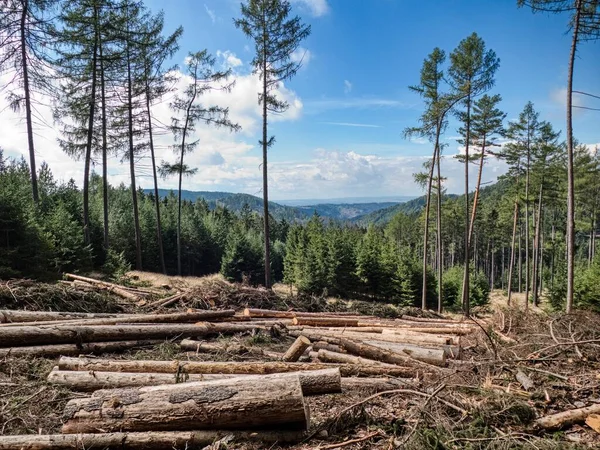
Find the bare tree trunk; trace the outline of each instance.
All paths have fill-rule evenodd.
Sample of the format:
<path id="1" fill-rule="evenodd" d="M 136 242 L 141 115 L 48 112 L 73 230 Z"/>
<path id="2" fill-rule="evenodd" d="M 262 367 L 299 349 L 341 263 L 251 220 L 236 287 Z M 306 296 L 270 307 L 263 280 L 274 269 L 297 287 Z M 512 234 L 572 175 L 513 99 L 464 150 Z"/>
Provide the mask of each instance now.
<path id="1" fill-rule="evenodd" d="M 156 224 L 157 240 L 159 252 L 159 256 L 162 272 L 167 275 L 163 246 L 161 220 L 160 211 L 160 198 L 158 188 L 158 180 L 156 166 L 155 153 L 153 137 L 152 118 L 150 96 L 150 88 L 148 85 L 148 81 L 146 81 L 146 104 L 148 120 L 149 144 L 150 149 L 153 178 L 154 188 L 155 206 Z"/>
<path id="2" fill-rule="evenodd" d="M 26 31 L 27 26 L 26 21 L 29 10 L 29 0 L 22 0 L 22 11 L 20 25 L 21 54 L 23 75 L 23 85 L 25 100 L 26 123 L 28 139 L 32 192 L 33 199 L 36 204 L 39 200 L 37 173 L 35 158 L 35 152 L 33 136 L 33 130 L 31 106 L 31 100 L 29 78 L 27 48 Z"/>
<path id="3" fill-rule="evenodd" d="M 104 249 L 108 251 L 109 245 L 109 222 L 108 199 L 109 191 L 108 193 L 107 166 L 107 120 L 106 91 L 103 52 L 102 40 L 99 38 L 100 89 L 101 87 L 102 119 L 102 172 L 103 194 L 103 223 Z"/>
<path id="4" fill-rule="evenodd" d="M 573 32 L 569 63 L 567 90 L 567 125 L 566 129 L 567 139 L 567 229 L 566 233 L 567 255 L 567 284 L 566 313 L 571 313 L 573 308 L 574 284 L 575 231 L 575 203 L 574 180 L 573 155 L 574 152 L 572 114 L 573 72 L 578 39 L 581 12 L 583 4 L 582 0 L 576 0 L 575 5 L 576 10 L 573 25 Z"/>
<path id="5" fill-rule="evenodd" d="M 90 105 L 87 135 L 86 150 L 84 168 L 83 197 L 84 241 L 87 245 L 91 243 L 89 213 L 89 183 L 93 132 L 93 128 L 96 100 L 97 59 L 98 43 L 99 39 L 98 32 L 98 13 L 97 6 L 94 4 L 94 21 L 95 33 L 93 49 L 92 68 L 92 79 Z"/>
<path id="6" fill-rule="evenodd" d="M 530 170 L 530 148 L 529 135 L 530 131 L 528 129 L 527 156 L 526 174 L 525 191 L 525 311 L 528 311 L 529 305 L 530 272 L 530 260 L 529 251 L 530 243 L 529 238 L 530 233 L 529 210 L 529 192 Z"/>
<path id="7" fill-rule="evenodd" d="M 533 302 L 534 306 L 538 306 L 538 278 L 539 256 L 540 233 L 541 221 L 542 208 L 543 188 L 543 182 L 540 186 L 535 228 L 534 241 L 533 269 L 532 278 L 532 292 Z"/>
<path id="8" fill-rule="evenodd" d="M 433 180 L 434 167 L 436 163 L 436 157 L 438 150 L 438 144 L 434 148 L 434 152 L 431 163 L 428 179 L 428 183 L 426 195 L 425 218 L 423 240 L 422 274 L 422 290 L 421 307 L 423 310 L 427 309 L 427 304 L 426 300 L 427 296 L 427 260 L 428 244 L 429 224 L 432 180 Z"/>
<path id="9" fill-rule="evenodd" d="M 438 303 L 437 312 L 441 314 L 443 309 L 443 254 L 444 256 L 442 237 L 442 184 L 441 177 L 440 156 L 441 152 L 438 147 L 437 158 L 437 190 L 438 194 L 437 199 L 437 236 L 438 270 Z M 439 148 L 439 141 L 437 145 Z"/>
<path id="10" fill-rule="evenodd" d="M 523 221 L 519 220 L 519 230 L 518 253 L 518 292 L 520 293 L 523 291 L 522 286 L 522 277 L 523 273 L 522 268 L 523 264 L 522 263 L 522 237 L 523 233 L 522 226 L 522 222 Z"/>
<path id="11" fill-rule="evenodd" d="M 268 114 L 267 101 L 268 91 L 267 68 L 267 53 L 266 46 L 264 46 L 263 57 L 263 96 L 262 100 L 263 112 L 263 135 L 262 139 L 263 161 L 263 206 L 264 242 L 264 253 L 265 275 L 265 288 L 271 289 L 271 275 L 270 252 L 270 231 L 269 216 L 268 193 L 268 172 L 267 168 L 268 150 Z M 263 36 L 264 42 L 267 42 L 267 30 L 264 28 Z"/>
<path id="12" fill-rule="evenodd" d="M 462 292 L 463 313 L 467 318 L 470 314 L 469 281 L 470 269 L 470 234 L 469 211 L 469 156 L 470 134 L 470 122 L 471 96 L 469 95 L 467 99 L 467 115 L 465 148 L 465 222 L 464 262 L 464 272 Z"/>
<path id="13" fill-rule="evenodd" d="M 131 188 L 133 208 L 135 241 L 136 245 L 136 270 L 142 270 L 141 230 L 140 229 L 136 182 L 135 177 L 135 162 L 133 134 L 133 92 L 131 68 L 130 42 L 126 42 L 126 48 L 128 87 L 127 97 L 128 103 L 128 127 L 129 137 L 129 159 L 131 183 Z"/>
<path id="14" fill-rule="evenodd" d="M 508 280 L 507 281 L 508 299 L 507 301 L 508 305 L 511 305 L 512 290 L 512 286 L 513 272 L 515 260 L 515 244 L 517 228 L 518 217 L 519 207 L 518 198 L 518 194 L 515 202 L 513 222 L 513 229 L 511 245 L 511 254 L 509 262 Z"/>

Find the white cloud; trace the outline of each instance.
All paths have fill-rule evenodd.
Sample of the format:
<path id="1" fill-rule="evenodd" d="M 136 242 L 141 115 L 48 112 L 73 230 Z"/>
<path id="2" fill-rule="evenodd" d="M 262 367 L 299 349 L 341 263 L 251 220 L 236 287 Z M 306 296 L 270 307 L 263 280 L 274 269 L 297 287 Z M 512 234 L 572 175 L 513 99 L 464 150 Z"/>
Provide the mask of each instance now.
<path id="1" fill-rule="evenodd" d="M 307 113 L 320 113 L 329 110 L 354 109 L 381 108 L 408 108 L 412 106 L 397 100 L 383 98 L 363 97 L 358 98 L 339 98 L 311 100 L 306 101 L 306 105 Z"/>
<path id="2" fill-rule="evenodd" d="M 194 190 L 211 189 L 229 190 L 237 192 L 260 193 L 261 180 L 260 158 L 253 152 L 257 144 L 261 121 L 261 110 L 258 104 L 258 93 L 262 84 L 256 74 L 236 74 L 231 78 L 236 82 L 231 92 L 209 91 L 202 98 L 203 104 L 229 107 L 230 119 L 244 127 L 240 133 L 232 133 L 227 130 L 207 126 L 199 123 L 195 135 L 189 139 L 199 140 L 198 148 L 186 157 L 186 162 L 189 166 L 198 168 L 197 174 L 184 180 L 185 188 Z M 57 178 L 66 181 L 73 178 L 80 187 L 83 179 L 83 161 L 74 161 L 61 150 L 57 142 L 60 127 L 52 126 L 52 113 L 49 106 L 39 107 L 39 114 L 48 125 L 38 124 L 35 128 L 36 134 L 35 139 L 38 168 L 42 161 L 47 162 Z M 5 151 L 6 156 L 25 156 L 28 161 L 27 139 L 23 122 L 19 114 L 10 111 L 4 98 L 0 96 L 0 110 L 2 114 L 0 122 L 0 145 Z M 302 100 L 282 83 L 277 88 L 276 94 L 291 105 L 287 112 L 270 117 L 271 122 L 291 121 L 300 118 L 303 109 Z M 174 141 L 170 133 L 156 131 L 155 140 L 157 164 L 164 160 L 173 162 L 175 158 L 172 148 Z M 128 166 L 120 161 L 120 157 L 110 157 L 109 162 L 109 182 L 115 186 L 122 182 L 128 185 L 130 181 Z M 150 155 L 143 155 L 136 162 L 136 177 L 138 185 L 145 188 L 152 187 Z M 153 115 L 156 120 L 155 127 L 160 123 L 169 124 L 172 113 L 168 104 L 169 98 L 153 107 Z M 168 179 L 159 181 L 161 188 L 176 188 L 176 179 Z M 185 77 L 180 74 L 177 88 L 181 91 L 185 84 Z M 0 76 L 0 85 L 4 85 L 7 80 Z M 97 164 L 94 169 L 99 172 L 102 168 Z M 232 56 L 228 51 L 222 54 Z"/>
<path id="3" fill-rule="evenodd" d="M 241 66 L 243 64 L 241 60 L 232 52 L 228 50 L 225 51 L 217 50 L 216 54 L 217 58 L 222 59 L 222 65 L 227 68 L 233 68 Z"/>
<path id="4" fill-rule="evenodd" d="M 292 0 L 293 3 L 296 3 L 307 9 L 311 12 L 313 16 L 318 17 L 324 16 L 329 12 L 330 8 L 328 4 L 327 0 Z"/>
<path id="5" fill-rule="evenodd" d="M 345 94 L 349 94 L 352 90 L 353 86 L 351 82 L 348 80 L 344 80 L 344 92 Z"/>
<path id="6" fill-rule="evenodd" d="M 314 198 L 316 192 L 323 198 L 357 196 L 422 195 L 422 190 L 414 183 L 413 174 L 423 170 L 423 164 L 431 157 L 409 156 L 385 157 L 374 155 L 365 155 L 350 151 L 317 149 L 310 161 L 303 163 L 273 163 L 270 168 L 270 183 L 274 198 L 296 199 L 309 197 Z M 461 193 L 464 188 L 463 177 L 465 167 L 452 156 L 442 157 L 442 173 L 447 178 L 446 187 L 450 193 Z M 495 181 L 498 176 L 505 172 L 506 168 L 503 162 L 490 158 L 484 167 L 482 183 Z M 471 181 L 471 188 L 474 187 L 475 174 L 479 168 L 475 165 L 470 165 Z"/>
<path id="7" fill-rule="evenodd" d="M 313 54 L 307 49 L 302 47 L 298 47 L 291 55 L 291 61 L 295 63 L 300 63 L 304 69 L 309 65 L 312 58 L 313 58 Z"/>
<path id="8" fill-rule="evenodd" d="M 216 23 L 217 17 L 214 11 L 208 8 L 208 7 L 205 3 L 204 5 L 205 9 L 213 24 Z"/>
<path id="9" fill-rule="evenodd" d="M 368 124 L 358 123 L 338 122 L 321 122 L 324 124 L 340 126 L 353 127 L 374 128 L 383 128 L 379 125 Z"/>

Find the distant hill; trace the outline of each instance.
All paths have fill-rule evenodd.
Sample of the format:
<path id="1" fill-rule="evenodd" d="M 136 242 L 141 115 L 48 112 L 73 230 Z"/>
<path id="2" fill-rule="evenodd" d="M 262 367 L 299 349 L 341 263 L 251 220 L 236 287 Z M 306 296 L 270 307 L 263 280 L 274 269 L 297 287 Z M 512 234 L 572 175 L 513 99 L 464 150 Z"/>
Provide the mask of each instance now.
<path id="1" fill-rule="evenodd" d="M 201 191 L 194 191 L 182 190 L 182 199 L 194 202 L 199 199 L 204 199 L 212 209 L 217 206 L 222 206 L 238 213 L 246 203 L 252 211 L 262 212 L 263 208 L 263 199 L 249 194 L 223 192 Z M 269 213 L 279 220 L 284 218 L 289 221 L 301 221 L 309 218 L 309 214 L 297 208 L 282 205 L 273 202 L 269 202 Z M 159 189 L 159 195 L 164 198 L 172 191 L 168 189 Z M 145 193 L 152 193 L 153 189 L 145 189 Z"/>
<path id="2" fill-rule="evenodd" d="M 365 226 L 371 223 L 378 225 L 383 225 L 389 222 L 392 218 L 394 216 L 399 213 L 412 214 L 419 213 L 426 203 L 426 197 L 422 196 L 404 203 L 392 205 L 383 209 L 373 211 L 367 214 L 356 217 L 351 221 L 354 223 Z"/>
<path id="3" fill-rule="evenodd" d="M 376 202 L 372 203 L 333 204 L 321 204 L 295 207 L 308 215 L 312 215 L 316 212 L 320 216 L 329 218 L 340 221 L 349 220 L 380 210 L 394 206 L 399 204 L 395 202 L 385 202 L 379 203 Z"/>

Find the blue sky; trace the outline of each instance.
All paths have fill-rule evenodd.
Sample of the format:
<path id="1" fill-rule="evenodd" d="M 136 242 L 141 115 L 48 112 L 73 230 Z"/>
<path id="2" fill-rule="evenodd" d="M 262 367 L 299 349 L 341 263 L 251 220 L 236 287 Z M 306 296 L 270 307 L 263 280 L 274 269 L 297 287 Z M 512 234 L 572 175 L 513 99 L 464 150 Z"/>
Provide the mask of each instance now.
<path id="1" fill-rule="evenodd" d="M 274 199 L 395 196 L 421 194 L 411 177 L 431 153 L 431 145 L 424 142 L 408 142 L 401 137 L 404 127 L 415 125 L 422 110 L 422 101 L 408 90 L 408 86 L 417 83 L 422 60 L 437 46 L 450 53 L 460 41 L 475 30 L 501 60 L 495 87 L 489 92 L 503 95 L 502 107 L 510 119 L 515 119 L 527 101 L 532 100 L 542 119 L 551 121 L 557 129 L 564 129 L 566 76 L 570 39 L 565 15 L 534 14 L 526 8 L 517 8 L 515 0 L 425 0 L 417 2 L 405 0 L 292 0 L 293 11 L 312 27 L 312 34 L 302 45 L 305 65 L 295 78 L 285 83 L 282 93 L 293 105 L 289 112 L 271 124 L 270 132 L 276 135 L 277 141 L 269 156 L 272 167 L 270 195 Z M 186 189 L 223 190 L 261 195 L 260 182 L 259 116 L 256 101 L 257 84 L 250 73 L 253 46 L 233 24 L 233 17 L 239 16 L 239 0 L 147 0 L 148 8 L 165 11 L 167 31 L 182 24 L 184 32 L 180 50 L 172 62 L 180 64 L 188 52 L 206 48 L 218 57 L 219 64 L 232 67 L 238 83 L 231 96 L 209 98 L 230 107 L 232 116 L 242 124 L 244 131 L 233 135 L 206 129 L 199 132 L 200 146 L 189 162 L 199 168 L 198 176 L 185 180 Z M 581 45 L 576 64 L 575 89 L 600 94 L 600 42 Z M 462 167 L 452 158 L 458 151 L 456 124 L 451 122 L 445 137 L 448 144 L 442 169 L 448 178 L 447 190 L 454 193 L 461 192 Z M 600 112 L 577 110 L 575 116 L 575 135 L 582 143 L 595 144 L 600 142 L 598 127 Z M 484 171 L 484 181 L 492 181 L 505 170 L 503 163 L 490 160 Z M 127 169 L 118 165 L 119 159 L 115 158 L 111 172 L 114 182 L 127 182 Z M 78 168 L 59 158 L 57 166 L 65 168 L 64 175 L 79 179 Z M 600 101 L 576 96 L 575 104 L 600 108 Z M 154 113 L 167 121 L 169 113 L 166 105 L 157 105 Z M 141 164 L 139 184 L 149 187 L 151 182 Z M 171 157 L 164 143 L 163 159 Z M 167 180 L 164 187 L 176 186 L 174 180 Z"/>

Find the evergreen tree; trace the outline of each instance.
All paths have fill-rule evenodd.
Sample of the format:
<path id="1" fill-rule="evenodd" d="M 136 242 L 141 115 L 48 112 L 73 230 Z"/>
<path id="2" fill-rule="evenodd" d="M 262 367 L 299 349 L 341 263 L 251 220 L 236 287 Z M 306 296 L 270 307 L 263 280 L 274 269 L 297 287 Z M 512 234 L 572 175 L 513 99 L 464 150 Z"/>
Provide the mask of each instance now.
<path id="1" fill-rule="evenodd" d="M 32 197 L 36 203 L 39 198 L 33 129 L 35 101 L 36 94 L 45 93 L 52 89 L 48 81 L 48 71 L 45 62 L 48 58 L 47 50 L 52 39 L 52 8 L 57 4 L 59 0 L 5 0 L 0 9 L 0 74 L 12 73 L 11 86 L 7 90 L 10 107 L 15 111 L 24 110 L 28 144 Z"/>
<path id="2" fill-rule="evenodd" d="M 310 26 L 303 25 L 299 17 L 288 18 L 291 12 L 290 2 L 286 0 L 250 0 L 247 4 L 241 3 L 241 18 L 234 21 L 236 27 L 240 28 L 246 36 L 254 42 L 256 54 L 252 62 L 254 73 L 258 73 L 262 82 L 262 89 L 259 95 L 259 103 L 262 107 L 263 130 L 262 139 L 259 143 L 262 147 L 264 240 L 265 284 L 267 288 L 271 288 L 270 245 L 267 164 L 267 151 L 275 142 L 274 136 L 268 137 L 268 113 L 283 113 L 289 106 L 286 102 L 278 98 L 274 91 L 281 82 L 291 79 L 301 67 L 301 62 L 292 60 L 292 55 L 298 48 L 301 42 L 310 35 Z"/>
<path id="3" fill-rule="evenodd" d="M 459 118 L 464 125 L 464 139 L 462 143 L 465 147 L 465 221 L 464 258 L 465 264 L 463 288 L 463 309 L 466 316 L 470 315 L 469 292 L 469 277 L 470 249 L 468 236 L 469 232 L 469 186 L 468 175 L 469 151 L 471 139 L 472 107 L 476 97 L 488 90 L 494 85 L 494 76 L 499 66 L 499 60 L 494 51 L 486 49 L 485 42 L 474 32 L 458 44 L 460 45 L 450 54 L 451 65 L 448 72 L 451 84 L 456 92 L 462 99 L 459 104 L 465 108 L 457 112 Z"/>
<path id="4" fill-rule="evenodd" d="M 196 132 L 196 123 L 201 122 L 219 127 L 224 127 L 236 131 L 240 129 L 239 125 L 235 124 L 228 119 L 229 109 L 217 105 L 207 106 L 200 103 L 201 96 L 211 90 L 231 91 L 232 83 L 227 83 L 227 79 L 230 75 L 230 71 L 218 71 L 214 69 L 215 59 L 205 50 L 190 54 L 186 60 L 186 74 L 190 80 L 185 89 L 182 97 L 177 95 L 170 105 L 175 115 L 172 119 L 171 130 L 177 143 L 172 147 L 179 157 L 179 162 L 175 164 L 163 164 L 162 173 L 178 173 L 178 214 L 177 237 L 178 275 L 182 275 L 181 266 L 181 198 L 182 179 L 185 174 L 192 174 L 184 161 L 184 155 L 191 152 L 198 146 L 199 140 L 187 141 Z"/>

